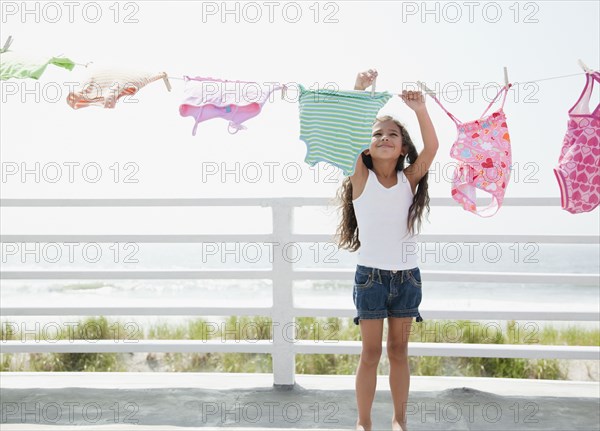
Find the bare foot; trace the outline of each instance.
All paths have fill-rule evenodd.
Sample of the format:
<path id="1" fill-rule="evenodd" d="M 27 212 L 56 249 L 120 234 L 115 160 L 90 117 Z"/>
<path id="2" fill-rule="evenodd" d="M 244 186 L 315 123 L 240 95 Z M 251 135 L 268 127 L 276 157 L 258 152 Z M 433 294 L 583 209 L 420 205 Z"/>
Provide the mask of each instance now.
<path id="1" fill-rule="evenodd" d="M 360 424 L 358 420 L 357 421 L 355 429 L 355 430 L 360 431 L 371 431 L 371 424 L 365 425 Z"/>
<path id="2" fill-rule="evenodd" d="M 392 430 L 395 431 L 408 431 L 408 429 L 405 421 L 401 423 L 394 419 L 392 422 Z"/>

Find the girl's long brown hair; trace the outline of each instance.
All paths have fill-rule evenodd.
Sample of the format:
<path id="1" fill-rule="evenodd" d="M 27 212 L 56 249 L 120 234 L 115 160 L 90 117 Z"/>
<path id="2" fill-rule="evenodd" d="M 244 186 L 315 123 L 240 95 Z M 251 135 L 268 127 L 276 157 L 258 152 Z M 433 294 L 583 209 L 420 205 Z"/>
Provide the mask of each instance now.
<path id="1" fill-rule="evenodd" d="M 360 247 L 359 232 L 352 200 L 352 185 L 349 177 L 346 177 L 338 190 L 336 196 L 342 216 L 341 221 L 336 230 L 336 238 L 339 248 L 347 249 L 350 251 L 356 251 Z M 418 233 L 421 230 L 423 210 L 427 208 L 427 216 L 430 210 L 429 204 L 430 200 L 428 193 L 428 173 L 426 173 L 419 182 L 417 188 L 412 204 L 409 209 L 407 227 L 410 234 L 415 234 L 415 228 Z M 404 163 L 406 158 L 409 165 L 415 162 L 418 156 L 418 153 L 405 127 L 391 116 L 377 117 L 376 122 L 380 122 L 391 120 L 400 127 L 403 147 L 407 147 L 407 151 L 405 155 L 399 157 L 396 167 L 396 171 L 401 171 L 405 168 Z M 368 169 L 373 169 L 373 163 L 370 155 L 361 154 L 364 163 Z"/>

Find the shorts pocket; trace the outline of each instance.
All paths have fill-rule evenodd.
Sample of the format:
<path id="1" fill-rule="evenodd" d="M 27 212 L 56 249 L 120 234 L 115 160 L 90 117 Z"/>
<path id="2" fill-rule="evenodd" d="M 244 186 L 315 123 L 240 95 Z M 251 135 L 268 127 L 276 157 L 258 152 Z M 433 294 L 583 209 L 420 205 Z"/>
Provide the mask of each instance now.
<path id="1" fill-rule="evenodd" d="M 367 289 L 373 286 L 373 279 L 372 274 L 371 272 L 367 273 L 357 272 L 355 274 L 355 278 L 354 283 L 356 288 L 359 289 Z"/>
<path id="2" fill-rule="evenodd" d="M 422 286 L 422 282 L 419 268 L 414 268 L 416 269 L 409 270 L 408 273 L 408 278 L 410 282 L 414 287 L 421 288 Z"/>

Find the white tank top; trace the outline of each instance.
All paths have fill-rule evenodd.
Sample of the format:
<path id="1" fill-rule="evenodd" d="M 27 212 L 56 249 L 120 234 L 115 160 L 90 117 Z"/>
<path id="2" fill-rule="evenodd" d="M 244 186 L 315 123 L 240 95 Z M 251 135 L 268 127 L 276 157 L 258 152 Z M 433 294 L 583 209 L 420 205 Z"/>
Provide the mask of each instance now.
<path id="1" fill-rule="evenodd" d="M 365 266 L 387 270 L 402 270 L 414 268 L 418 266 L 416 235 L 412 236 L 408 233 L 407 224 L 408 212 L 413 200 L 413 194 L 410 184 L 403 171 L 397 171 L 397 184 L 389 188 L 384 187 L 379 181 L 375 173 L 370 168 L 363 193 L 356 199 L 352 201 L 359 229 L 359 238 L 361 245 L 358 251 L 358 264 Z"/>

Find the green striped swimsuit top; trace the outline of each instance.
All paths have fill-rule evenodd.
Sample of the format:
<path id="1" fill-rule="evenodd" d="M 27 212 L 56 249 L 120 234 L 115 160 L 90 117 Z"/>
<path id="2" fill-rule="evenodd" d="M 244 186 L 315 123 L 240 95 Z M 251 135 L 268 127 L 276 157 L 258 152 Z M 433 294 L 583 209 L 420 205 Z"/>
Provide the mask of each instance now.
<path id="1" fill-rule="evenodd" d="M 389 92 L 376 92 L 372 97 L 370 92 L 360 91 L 343 91 L 319 89 L 315 91 L 309 90 L 299 84 L 300 138 L 307 146 L 307 153 L 304 161 L 312 166 L 321 161 L 329 163 L 341 169 L 346 176 L 352 175 L 359 155 L 370 146 L 372 126 L 378 112 L 392 96 Z"/>

